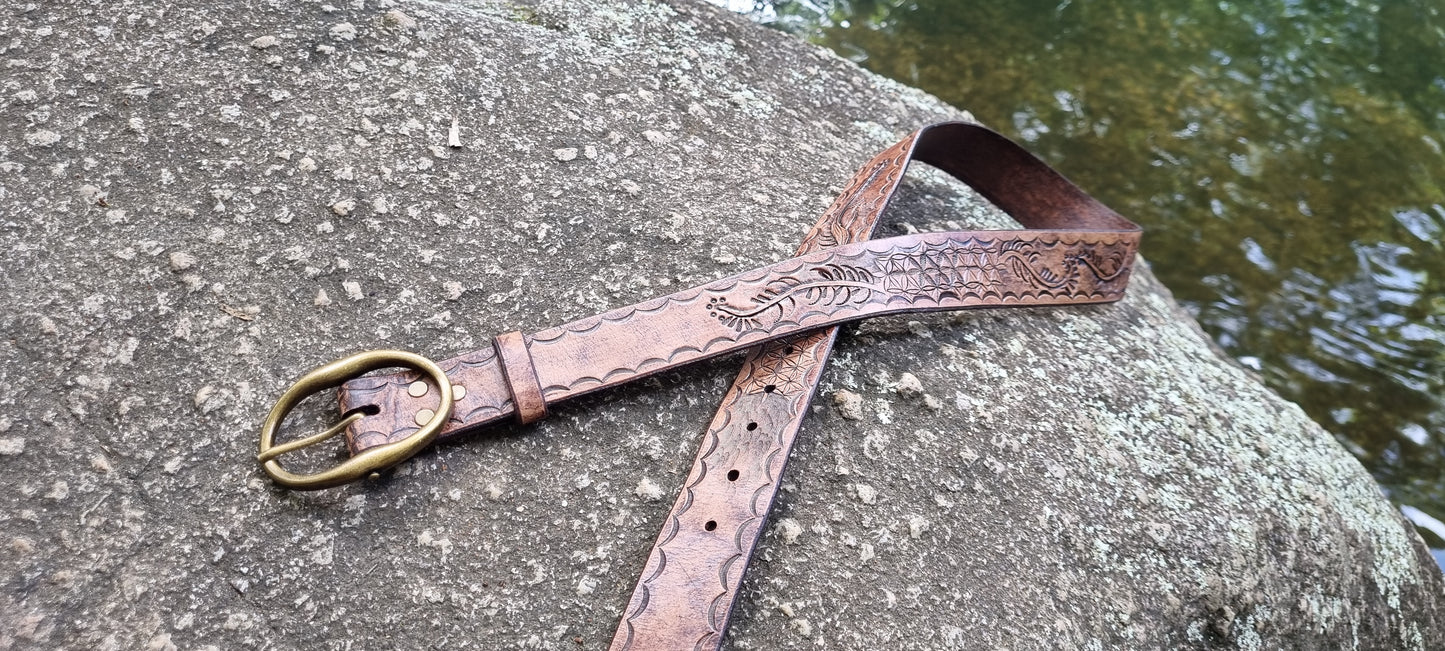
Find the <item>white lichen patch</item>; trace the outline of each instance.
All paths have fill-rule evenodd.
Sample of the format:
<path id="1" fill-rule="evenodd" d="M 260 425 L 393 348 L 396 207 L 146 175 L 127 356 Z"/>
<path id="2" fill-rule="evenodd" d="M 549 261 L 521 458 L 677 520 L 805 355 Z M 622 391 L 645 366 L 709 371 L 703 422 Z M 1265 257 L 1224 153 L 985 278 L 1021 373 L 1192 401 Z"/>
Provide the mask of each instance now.
<path id="1" fill-rule="evenodd" d="M 10 437 L 0 437 L 0 456 L 18 456 L 24 452 L 26 444 L 26 439 L 22 437 L 14 436 Z"/>
<path id="2" fill-rule="evenodd" d="M 862 483 L 853 484 L 854 491 L 858 500 L 864 504 L 872 505 L 877 503 L 878 495 L 877 489 L 870 485 Z"/>
<path id="3" fill-rule="evenodd" d="M 61 135 L 57 132 L 45 129 L 37 129 L 26 134 L 25 138 L 25 142 L 30 145 L 36 147 L 50 147 L 61 141 Z"/>
<path id="4" fill-rule="evenodd" d="M 800 523 L 791 518 L 784 518 L 779 521 L 775 528 L 781 535 L 786 544 L 796 544 L 804 530 Z"/>
<path id="5" fill-rule="evenodd" d="M 663 492 L 661 488 L 648 477 L 644 477 L 639 480 L 634 492 L 637 496 L 647 501 L 657 501 L 663 496 Z"/>

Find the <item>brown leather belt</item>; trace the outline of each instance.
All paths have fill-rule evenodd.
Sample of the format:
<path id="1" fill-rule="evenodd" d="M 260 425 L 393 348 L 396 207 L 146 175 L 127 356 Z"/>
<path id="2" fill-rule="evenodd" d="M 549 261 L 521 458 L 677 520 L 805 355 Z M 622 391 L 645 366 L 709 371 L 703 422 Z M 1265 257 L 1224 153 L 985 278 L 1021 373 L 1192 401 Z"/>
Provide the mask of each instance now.
<path id="1" fill-rule="evenodd" d="M 806 237 L 796 257 L 681 292 L 525 336 L 514 331 L 496 337 L 493 346 L 437 363 L 396 350 L 361 353 L 309 372 L 280 399 L 262 428 L 260 461 L 275 481 L 300 490 L 332 487 L 402 461 L 438 437 L 456 436 L 512 416 L 527 424 L 546 416 L 551 404 L 710 357 L 754 347 L 708 429 L 693 468 L 657 540 L 613 640 L 613 649 L 715 649 L 720 645 L 739 584 L 775 494 L 793 440 L 837 334 L 837 324 L 883 314 L 974 308 L 1111 302 L 1123 297 L 1140 237 L 1140 228 L 1089 196 L 1013 142 L 979 125 L 946 122 L 921 129 L 874 158 L 859 172 Z M 867 241 L 911 160 L 927 162 L 967 183 L 1023 224 L 1026 230 L 930 233 Z M 318 435 L 278 446 L 274 438 L 287 412 L 305 396 L 338 385 L 343 422 Z M 304 476 L 283 470 L 276 457 L 343 432 L 353 457 L 330 470 Z M 365 372 L 400 365 L 411 371 L 359 378 Z"/>

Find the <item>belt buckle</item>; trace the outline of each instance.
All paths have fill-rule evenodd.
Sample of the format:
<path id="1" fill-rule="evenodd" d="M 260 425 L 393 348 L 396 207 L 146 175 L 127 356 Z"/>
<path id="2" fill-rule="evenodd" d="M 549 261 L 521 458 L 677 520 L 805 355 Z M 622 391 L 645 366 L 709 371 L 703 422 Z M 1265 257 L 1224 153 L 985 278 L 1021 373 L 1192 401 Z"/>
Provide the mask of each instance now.
<path id="1" fill-rule="evenodd" d="M 411 457 L 433 441 L 449 418 L 454 404 L 453 391 L 445 372 L 429 359 L 409 352 L 392 350 L 374 350 L 359 353 L 334 361 L 310 371 L 295 382 L 278 400 L 263 423 L 257 460 L 262 463 L 264 470 L 276 483 L 291 489 L 316 490 L 341 485 L 395 465 Z M 440 389 L 440 403 L 431 418 L 414 433 L 400 440 L 364 451 L 330 468 L 310 474 L 295 473 L 282 468 L 278 456 L 320 443 L 337 435 L 366 414 L 359 412 L 348 414 L 337 424 L 318 434 L 282 444 L 273 444 L 282 422 L 294 407 L 307 397 L 342 384 L 371 371 L 391 367 L 405 367 L 425 373 Z"/>

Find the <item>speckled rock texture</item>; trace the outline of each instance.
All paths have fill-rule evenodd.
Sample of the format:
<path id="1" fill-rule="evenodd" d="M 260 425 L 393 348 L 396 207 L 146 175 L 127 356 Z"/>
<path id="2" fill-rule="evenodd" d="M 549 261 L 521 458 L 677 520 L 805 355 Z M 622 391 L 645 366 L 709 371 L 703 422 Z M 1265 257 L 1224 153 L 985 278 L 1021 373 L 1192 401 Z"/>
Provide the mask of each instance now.
<path id="1" fill-rule="evenodd" d="M 307 495 L 274 488 L 253 462 L 258 425 L 276 395 L 308 368 L 356 350 L 396 346 L 440 358 L 483 345 L 498 331 L 540 329 L 783 258 L 859 163 L 917 126 L 966 114 L 708 5 L 674 2 L 508 4 L 504 2 L 7 2 L 0 9 L 0 238 L 6 251 L 0 298 L 0 649 L 595 649 L 604 647 L 737 359 L 705 364 L 567 405 L 535 427 L 505 427 L 425 453 L 383 479 Z M 1116 306 L 977 312 L 875 321 L 847 330 L 805 427 L 735 616 L 730 649 L 1444 648 L 1441 574 L 1407 524 L 1353 458 L 1299 411 L 1220 358 L 1142 265 L 1127 299 Z M 931 170 L 916 170 L 883 224 L 884 233 L 1000 224 L 999 213 Z M 296 427 L 323 422 L 319 404 Z M 447 146 L 454 118 L 461 147 Z"/>

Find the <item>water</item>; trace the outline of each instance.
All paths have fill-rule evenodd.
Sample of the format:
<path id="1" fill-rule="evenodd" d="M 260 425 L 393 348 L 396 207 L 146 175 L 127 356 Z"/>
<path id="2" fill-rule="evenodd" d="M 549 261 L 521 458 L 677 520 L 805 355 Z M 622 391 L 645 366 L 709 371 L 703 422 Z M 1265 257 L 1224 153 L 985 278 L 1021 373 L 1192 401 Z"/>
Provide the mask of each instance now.
<path id="1" fill-rule="evenodd" d="M 1445 155 L 1445 0 L 1203 2 L 1191 0 L 1134 0 L 970 2 L 955 0 L 742 2 L 756 19 L 822 44 L 878 73 L 929 91 L 1017 139 L 1108 204 L 1146 227 L 1145 253 L 1157 273 L 1227 354 L 1258 371 L 1271 388 L 1301 406 L 1358 457 L 1417 526 L 1440 560 L 1445 554 L 1445 314 Z"/>

